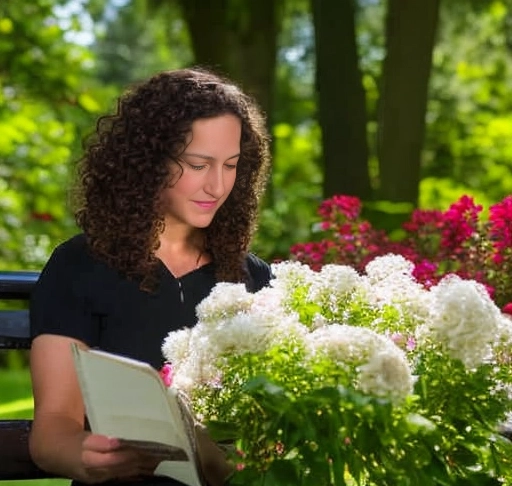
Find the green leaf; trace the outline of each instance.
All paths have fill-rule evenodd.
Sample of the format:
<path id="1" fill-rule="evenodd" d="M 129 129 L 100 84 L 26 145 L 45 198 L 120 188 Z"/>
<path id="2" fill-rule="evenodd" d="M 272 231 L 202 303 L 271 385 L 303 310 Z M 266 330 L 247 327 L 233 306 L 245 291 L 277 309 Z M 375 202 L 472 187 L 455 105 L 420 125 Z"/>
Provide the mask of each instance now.
<path id="1" fill-rule="evenodd" d="M 101 106 L 99 104 L 93 97 L 86 93 L 81 93 L 78 97 L 78 101 L 79 105 L 87 111 L 91 113 L 95 113 L 100 111 L 101 110 Z"/>

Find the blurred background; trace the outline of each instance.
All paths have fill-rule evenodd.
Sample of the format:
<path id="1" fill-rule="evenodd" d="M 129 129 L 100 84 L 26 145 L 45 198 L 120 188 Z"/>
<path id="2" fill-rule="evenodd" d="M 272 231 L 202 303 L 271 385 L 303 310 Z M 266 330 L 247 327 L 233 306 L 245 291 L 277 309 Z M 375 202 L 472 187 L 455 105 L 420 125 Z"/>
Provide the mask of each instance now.
<path id="1" fill-rule="evenodd" d="M 115 97 L 129 85 L 160 70 L 203 64 L 229 76 L 257 98 L 266 113 L 273 138 L 273 175 L 262 209 L 258 232 L 252 249 L 265 260 L 288 257 L 291 244 L 310 239 L 320 201 L 335 194 L 355 195 L 365 203 L 366 215 L 374 225 L 392 231 L 415 207 L 444 209 L 464 193 L 486 207 L 512 192 L 512 0 L 30 0 L 0 0 L 0 270 L 40 269 L 57 243 L 77 232 L 68 204 L 68 191 L 76 160 L 81 156 L 81 141 L 92 131 L 97 117 L 115 106 Z M 31 414 L 31 394 L 25 356 L 12 352 L 0 358 L 0 417 Z"/>
<path id="2" fill-rule="evenodd" d="M 290 245 L 308 239 L 319 202 L 335 193 L 359 196 L 371 210 L 368 216 L 374 224 L 391 228 L 415 207 L 445 208 L 462 194 L 470 194 L 485 207 L 512 192 L 512 75 L 512 0 L 360 0 L 356 1 L 294 0 L 34 0 L 27 2 L 0 0 L 0 269 L 40 269 L 56 244 L 77 231 L 68 206 L 68 182 L 81 151 L 81 141 L 93 129 L 96 117 L 114 107 L 115 97 L 129 85 L 159 70 L 195 65 L 207 65 L 235 79 L 261 103 L 273 135 L 274 169 L 253 249 L 266 260 L 287 257 Z"/>

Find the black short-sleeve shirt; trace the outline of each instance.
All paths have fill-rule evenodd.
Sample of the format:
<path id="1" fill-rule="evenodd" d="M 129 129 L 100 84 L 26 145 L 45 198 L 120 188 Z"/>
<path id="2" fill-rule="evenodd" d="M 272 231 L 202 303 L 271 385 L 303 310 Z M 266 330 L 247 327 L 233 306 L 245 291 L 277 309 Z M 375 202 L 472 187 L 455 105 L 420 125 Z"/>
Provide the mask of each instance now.
<path id="1" fill-rule="evenodd" d="M 115 270 L 94 258 L 89 251 L 84 235 L 77 235 L 56 248 L 42 271 L 31 298 L 30 315 L 32 337 L 42 334 L 58 334 L 78 339 L 90 346 L 144 361 L 157 368 L 163 364 L 161 349 L 162 342 L 170 331 L 192 326 L 196 323 L 195 306 L 208 295 L 215 284 L 214 263 L 207 264 L 179 278 L 175 278 L 161 262 L 157 289 L 151 293 L 140 290 L 138 282 L 125 279 Z M 250 277 L 249 290 L 256 291 L 268 284 L 271 277 L 270 266 L 250 253 L 246 260 Z"/>

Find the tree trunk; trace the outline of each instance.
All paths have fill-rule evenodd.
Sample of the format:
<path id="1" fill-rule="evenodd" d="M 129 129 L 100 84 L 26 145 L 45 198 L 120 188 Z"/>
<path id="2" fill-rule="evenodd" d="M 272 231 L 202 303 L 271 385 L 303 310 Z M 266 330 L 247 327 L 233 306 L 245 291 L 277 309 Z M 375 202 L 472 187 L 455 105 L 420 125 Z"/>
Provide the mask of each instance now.
<path id="1" fill-rule="evenodd" d="M 238 82 L 244 90 L 254 96 L 268 117 L 268 126 L 272 125 L 271 118 L 273 111 L 273 105 L 279 11 L 274 0 L 260 0 L 246 3 L 235 0 L 179 0 L 190 34 L 192 46 L 197 64 L 209 67 L 228 76 Z"/>
<path id="2" fill-rule="evenodd" d="M 432 62 L 432 54 L 438 22 L 440 0 L 389 0 L 386 21 L 386 57 L 383 64 L 379 109 L 377 151 L 379 162 L 379 199 L 397 202 L 408 202 L 416 206 L 418 199 L 422 148 L 424 140 L 425 122 L 429 80 Z"/>
<path id="3" fill-rule="evenodd" d="M 353 195 L 365 200 L 370 199 L 372 194 L 368 169 L 368 148 L 366 134 L 366 110 L 365 93 L 358 61 L 358 56 L 355 32 L 355 12 L 353 0 L 311 0 L 315 32 L 316 68 L 316 80 L 318 111 L 318 116 L 322 132 L 324 169 L 323 196 L 329 197 L 335 194 L 344 194 Z"/>

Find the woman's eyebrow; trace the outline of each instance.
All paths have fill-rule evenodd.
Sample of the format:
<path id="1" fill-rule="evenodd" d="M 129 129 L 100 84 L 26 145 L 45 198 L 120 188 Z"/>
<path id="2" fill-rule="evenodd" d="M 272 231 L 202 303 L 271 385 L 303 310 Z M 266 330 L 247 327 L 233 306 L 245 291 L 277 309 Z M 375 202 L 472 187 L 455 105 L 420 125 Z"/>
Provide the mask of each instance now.
<path id="1" fill-rule="evenodd" d="M 200 158 L 206 160 L 214 161 L 215 157 L 207 155 L 196 153 L 189 153 L 185 152 L 184 154 L 183 152 L 183 156 L 187 156 Z M 227 158 L 226 160 L 229 160 L 240 157 L 240 153 L 234 155 Z"/>

